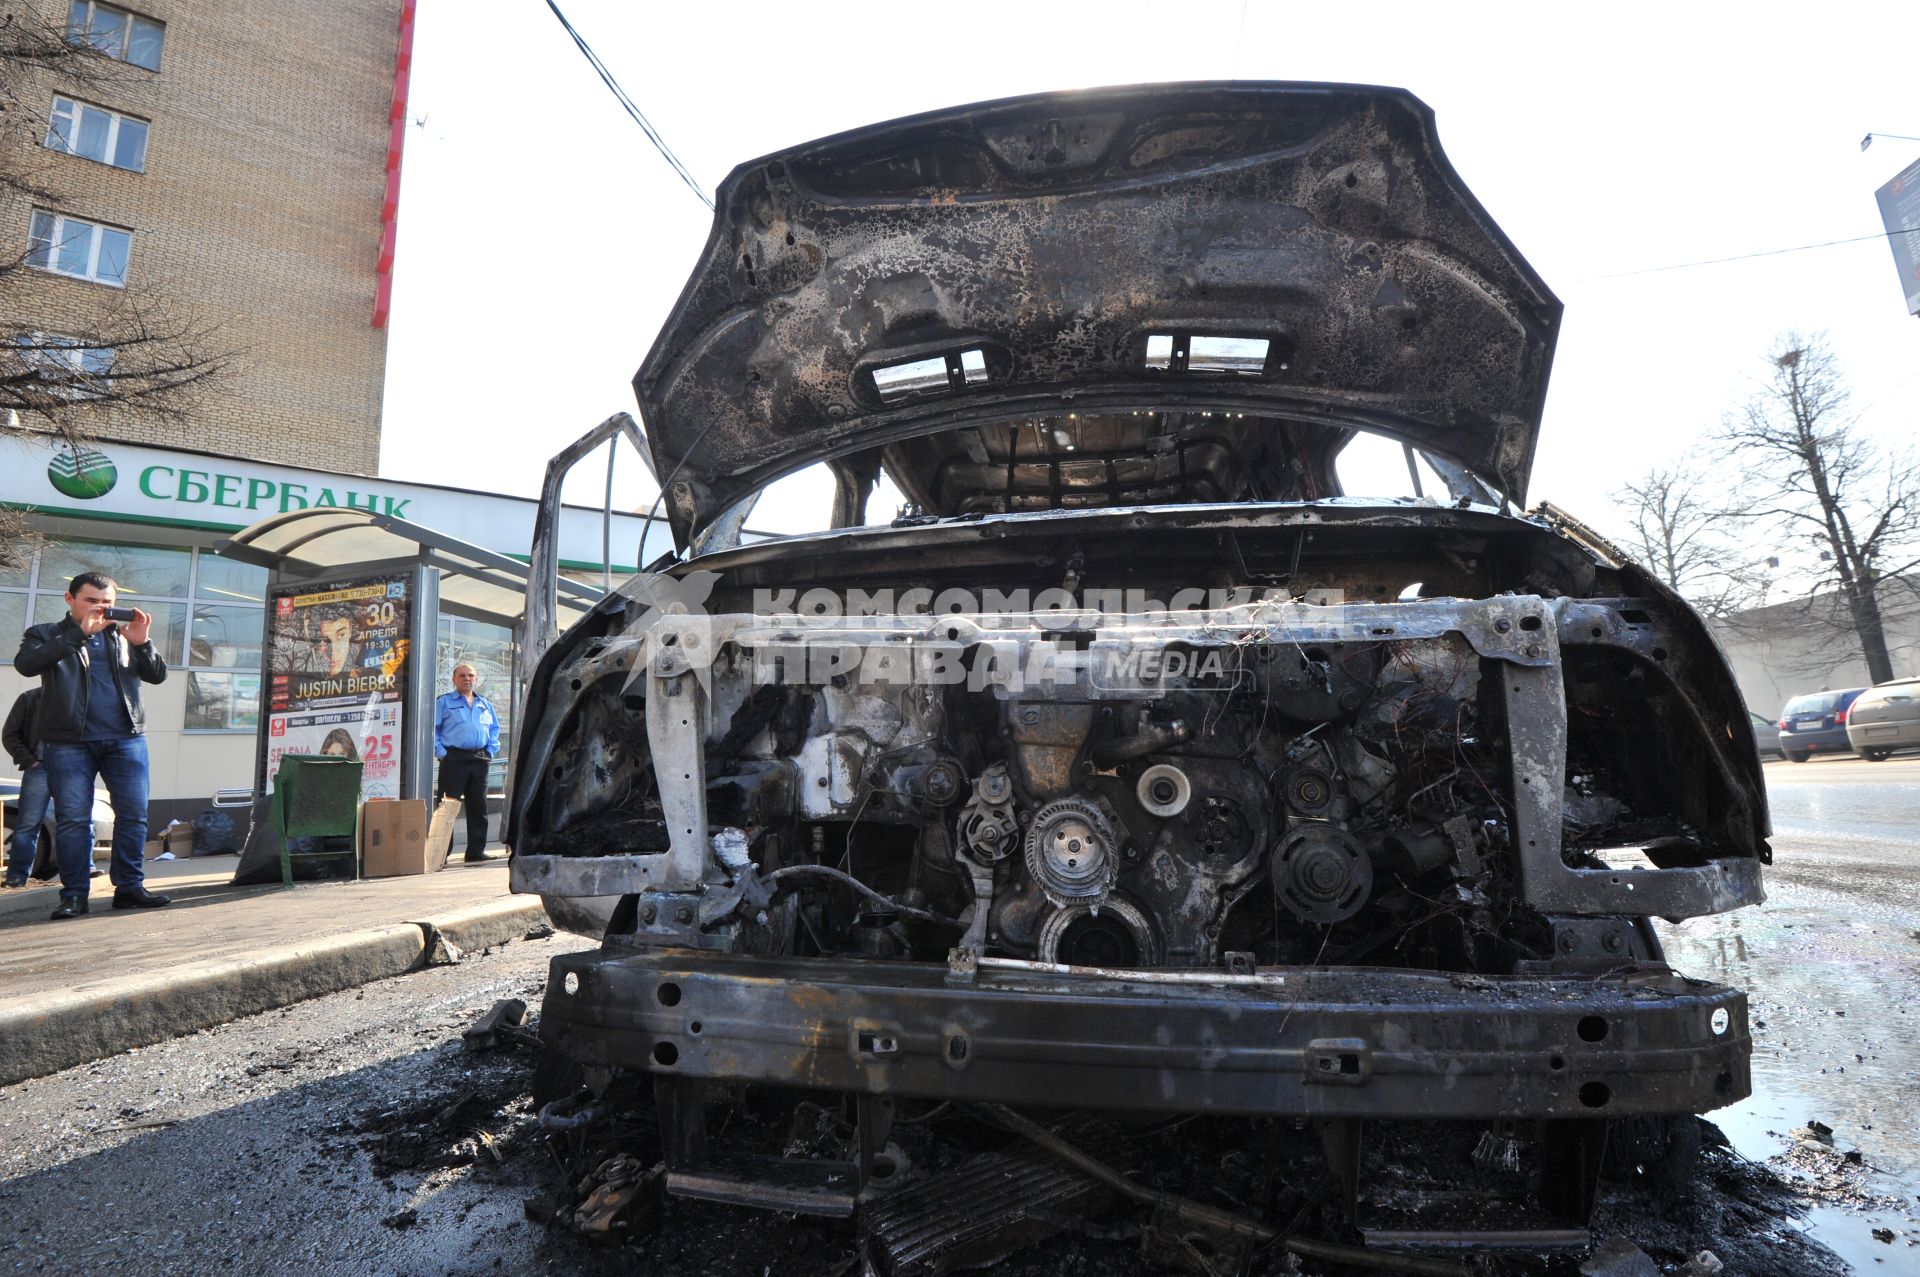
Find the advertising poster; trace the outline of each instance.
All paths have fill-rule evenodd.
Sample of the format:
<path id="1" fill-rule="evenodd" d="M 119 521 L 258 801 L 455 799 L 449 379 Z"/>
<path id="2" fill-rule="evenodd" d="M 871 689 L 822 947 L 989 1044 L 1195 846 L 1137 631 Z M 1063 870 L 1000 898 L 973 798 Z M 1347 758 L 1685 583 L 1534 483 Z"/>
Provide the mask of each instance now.
<path id="1" fill-rule="evenodd" d="M 400 796 L 405 693 L 408 678 L 410 587 L 404 577 L 374 579 L 271 591 L 265 665 L 267 677 L 267 793 L 284 754 L 335 755 L 363 762 L 362 800 Z"/>

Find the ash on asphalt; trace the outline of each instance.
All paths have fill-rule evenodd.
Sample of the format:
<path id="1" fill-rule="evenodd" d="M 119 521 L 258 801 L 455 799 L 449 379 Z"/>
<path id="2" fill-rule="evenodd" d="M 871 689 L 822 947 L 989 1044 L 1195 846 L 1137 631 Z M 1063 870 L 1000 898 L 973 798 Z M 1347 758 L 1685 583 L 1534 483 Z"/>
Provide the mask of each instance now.
<path id="1" fill-rule="evenodd" d="M 667 1272 L 852 1274 L 861 1270 L 859 1226 L 657 1196 L 658 1145 L 649 1106 L 641 1102 L 585 1135 L 553 1136 L 539 1131 L 529 1094 L 534 1058 L 518 1045 L 479 1055 L 464 1050 L 459 1033 L 502 996 L 538 1004 L 549 958 L 588 943 L 565 936 L 514 943 L 460 962 L 249 1019 L 0 1091 L 0 1207 L 8 1221 L 0 1270 L 202 1273 L 216 1266 L 246 1272 L 514 1274 Z M 1847 1271 L 1838 1259 L 1803 1235 L 1795 1217 L 1813 1200 L 1771 1169 L 1712 1148 L 1682 1194 L 1627 1179 L 1605 1190 L 1595 1236 L 1625 1235 L 1667 1266 L 1708 1248 L 1734 1273 L 1799 1277 Z M 1196 1119 L 1144 1126 L 1077 1128 L 1145 1182 L 1280 1225 L 1299 1214 L 1309 1235 L 1346 1237 L 1317 1194 L 1325 1174 L 1313 1133 L 1294 1122 Z M 1517 1131 L 1498 1171 L 1474 1159 L 1482 1130 L 1433 1126 L 1372 1137 L 1363 1174 L 1363 1211 L 1386 1223 L 1458 1202 L 1460 1183 L 1526 1193 L 1541 1154 Z M 1138 1209 L 1109 1202 L 1088 1220 L 1065 1215 L 1043 1221 L 1060 1231 L 1011 1255 L 994 1271 L 1019 1277 L 1066 1272 L 1141 1274 L 1169 1271 Z M 845 1114 L 784 1093 L 741 1094 L 712 1117 L 715 1139 L 764 1151 L 844 1156 Z M 1024 1145 L 954 1109 L 931 1116 L 909 1103 L 897 1131 L 901 1191 L 932 1183 L 973 1156 Z M 1487 1260 L 1485 1274 L 1576 1274 L 1579 1255 Z M 1247 1271 L 1337 1274 L 1337 1267 L 1295 1264 L 1278 1252 L 1254 1256 Z M 581 1221 L 604 1226 L 593 1239 L 577 1231 Z"/>

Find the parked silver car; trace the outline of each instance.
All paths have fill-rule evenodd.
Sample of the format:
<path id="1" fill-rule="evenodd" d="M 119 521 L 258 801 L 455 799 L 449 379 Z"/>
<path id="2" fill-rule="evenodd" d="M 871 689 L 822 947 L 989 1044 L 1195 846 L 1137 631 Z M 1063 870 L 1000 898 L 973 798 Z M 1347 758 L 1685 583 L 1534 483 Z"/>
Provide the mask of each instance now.
<path id="1" fill-rule="evenodd" d="M 1884 761 L 1897 750 L 1920 748 L 1920 678 L 1909 678 L 1878 685 L 1862 691 L 1853 703 L 1848 716 L 1846 730 L 1849 743 L 1860 757 L 1869 761 Z"/>

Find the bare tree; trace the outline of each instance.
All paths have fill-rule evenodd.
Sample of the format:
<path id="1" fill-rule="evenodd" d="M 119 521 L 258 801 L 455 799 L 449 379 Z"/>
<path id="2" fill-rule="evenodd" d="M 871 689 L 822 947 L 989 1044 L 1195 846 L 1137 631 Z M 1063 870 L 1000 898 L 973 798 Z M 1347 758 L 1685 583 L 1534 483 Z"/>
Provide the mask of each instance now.
<path id="1" fill-rule="evenodd" d="M 1818 563 L 1809 575 L 1809 621 L 1830 627 L 1857 644 L 1873 683 L 1894 677 L 1882 615 L 1891 590 L 1910 588 L 1907 578 L 1920 564 L 1920 472 L 1910 457 L 1890 455 L 1861 433 L 1848 410 L 1849 390 L 1823 335 L 1786 334 L 1769 354 L 1770 377 L 1747 403 L 1726 418 L 1718 437 L 1729 460 L 1741 469 L 1750 498 L 1750 516 L 1779 531 L 1787 545 L 1814 543 Z"/>
<path id="2" fill-rule="evenodd" d="M 1620 543 L 1645 567 L 1711 619 L 1722 620 L 1739 611 L 1762 603 L 1770 583 L 1764 566 L 1734 536 L 1743 509 L 1728 504 L 1729 494 L 1698 456 L 1690 454 L 1671 466 L 1657 467 L 1613 494 L 1628 523 Z"/>
<path id="3" fill-rule="evenodd" d="M 55 324 L 38 319 L 30 294 L 43 276 L 32 245 L 0 249 L 0 431 L 55 436 L 75 451 L 116 421 L 184 419 L 196 408 L 199 393 L 223 372 L 233 357 L 186 308 L 168 297 L 137 287 L 102 292 L 101 304 L 82 320 L 68 315 Z M 104 55 L 32 5 L 13 3 L 0 12 L 0 210 L 60 205 L 61 156 L 46 144 L 51 126 L 45 109 L 52 92 L 99 91 L 128 74 L 126 64 Z M 0 520 L 0 560 L 17 560 L 32 547 L 17 511 Z"/>

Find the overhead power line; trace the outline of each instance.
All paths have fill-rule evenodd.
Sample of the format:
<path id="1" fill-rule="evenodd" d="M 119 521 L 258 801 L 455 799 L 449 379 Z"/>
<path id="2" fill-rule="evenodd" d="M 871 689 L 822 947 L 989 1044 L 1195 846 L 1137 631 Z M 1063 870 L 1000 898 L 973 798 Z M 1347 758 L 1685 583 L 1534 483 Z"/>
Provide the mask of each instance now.
<path id="1" fill-rule="evenodd" d="M 714 209 L 714 202 L 673 152 L 658 131 L 648 120 L 619 84 L 614 76 L 553 0 L 547 0 L 549 8 L 602 81 L 625 110 L 642 129 L 646 136 L 670 166 L 708 209 Z"/>
<path id="2" fill-rule="evenodd" d="M 1699 267 L 1794 253 L 1860 242 L 1889 239 L 1894 236 L 1920 233 L 1920 228 L 1907 228 L 1901 230 L 1884 232 L 1785 248 L 1760 251 L 1713 259 L 1707 259 L 1582 278 L 1571 282 L 1578 283 L 1595 282 Z"/>

